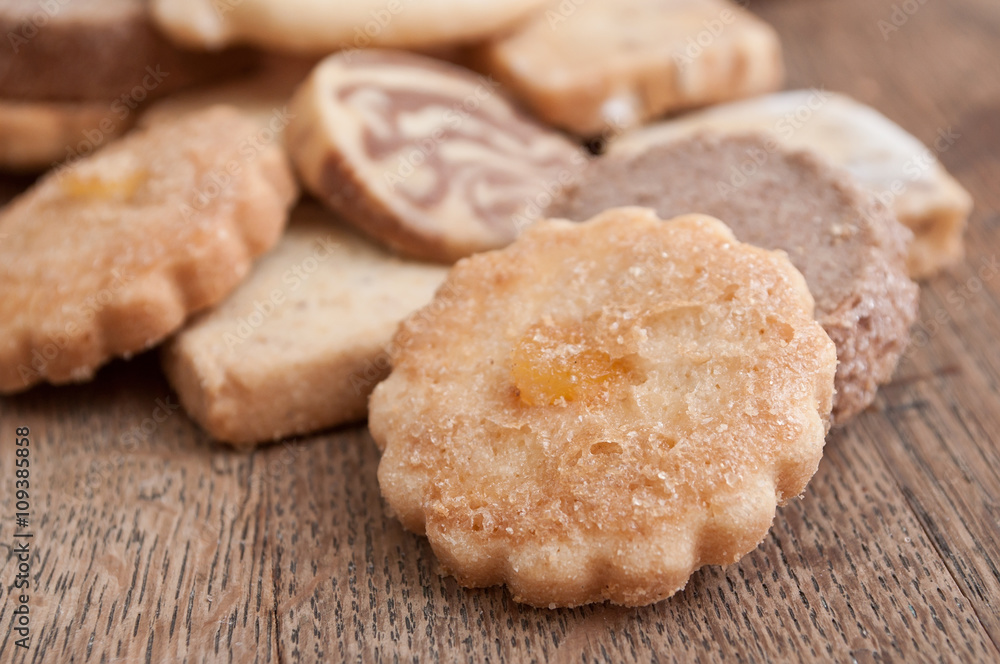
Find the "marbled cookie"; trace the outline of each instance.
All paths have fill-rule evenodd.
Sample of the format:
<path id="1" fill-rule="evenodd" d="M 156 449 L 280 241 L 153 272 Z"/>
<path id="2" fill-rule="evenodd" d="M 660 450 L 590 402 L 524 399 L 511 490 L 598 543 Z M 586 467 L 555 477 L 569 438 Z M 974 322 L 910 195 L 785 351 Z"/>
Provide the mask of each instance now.
<path id="1" fill-rule="evenodd" d="M 375 50 L 335 55 L 323 60 L 296 94 L 291 107 L 293 118 L 286 132 L 286 143 L 303 182 L 314 195 L 368 234 L 401 253 L 418 258 L 449 262 L 473 253 L 507 245 L 575 178 L 588 160 L 580 147 L 523 115 L 498 92 L 495 82 L 453 65 L 402 52 Z"/>
<path id="2" fill-rule="evenodd" d="M 482 46 L 474 57 L 478 67 L 495 76 L 544 121 L 585 137 L 630 127 L 667 112 L 725 101 L 779 89 L 784 75 L 779 38 L 772 28 L 728 0 L 587 0 L 583 2 L 557 2 L 516 29 Z"/>
<path id="3" fill-rule="evenodd" d="M 86 381 L 107 360 L 149 349 L 180 327 L 189 314 L 220 301 L 245 277 L 255 257 L 270 248 L 282 233 L 296 188 L 287 159 L 277 144 L 252 143 L 259 125 L 232 108 L 219 107 L 136 132 L 68 168 L 52 171 L 0 212 L 0 393 L 18 392 L 42 381 L 61 383 Z"/>
<path id="4" fill-rule="evenodd" d="M 476 255 L 456 264 L 436 299 L 401 325 L 391 375 L 375 389 L 370 404 L 369 429 L 383 452 L 378 472 L 379 485 L 389 507 L 409 530 L 426 534 L 444 569 L 467 587 L 507 583 L 517 601 L 552 607 L 605 601 L 637 607 L 671 596 L 703 565 L 732 563 L 756 547 L 767 534 L 777 506 L 800 494 L 819 465 L 828 422 L 836 360 L 833 344 L 812 316 L 813 302 L 803 279 L 783 254 L 740 243 L 720 221 L 697 215 L 661 222 L 649 209 L 610 210 L 581 225 L 558 221 L 538 223 L 507 249 Z"/>
<path id="5" fill-rule="evenodd" d="M 841 424 L 872 402 L 879 384 L 888 382 L 909 339 L 909 330 L 917 314 L 918 288 L 907 276 L 905 261 L 910 232 L 847 173 L 806 152 L 788 151 L 767 135 L 724 135 L 700 134 L 690 138 L 652 144 L 643 150 L 617 151 L 593 162 L 581 182 L 550 210 L 551 215 L 583 220 L 605 209 L 623 205 L 649 206 L 665 217 L 689 213 L 709 214 L 723 220 L 740 240 L 766 248 L 784 250 L 804 276 L 816 301 L 816 317 L 837 346 L 839 361 L 833 415 L 835 424 Z"/>
<path id="6" fill-rule="evenodd" d="M 217 439 L 242 447 L 364 419 L 371 389 L 388 374 L 392 337 L 401 319 L 429 302 L 448 269 L 395 258 L 334 221 L 331 213 L 310 202 L 293 211 L 290 226 L 276 247 L 256 264 L 248 278 L 223 303 L 193 320 L 164 348 L 163 365 L 187 412 Z"/>
<path id="7" fill-rule="evenodd" d="M 813 151 L 851 172 L 859 182 L 895 211 L 898 219 L 914 233 L 908 256 L 908 269 L 913 278 L 925 278 L 960 260 L 964 254 L 963 235 L 972 206 L 971 196 L 945 169 L 930 148 L 874 109 L 843 95 L 821 90 L 798 90 L 769 95 L 715 107 L 660 123 L 626 135 L 608 148 L 612 152 L 624 154 L 644 151 L 652 143 L 668 141 L 706 129 L 731 132 L 766 131 L 786 146 Z M 938 153 L 948 150 L 958 137 L 948 127 L 935 138 L 934 147 Z"/>

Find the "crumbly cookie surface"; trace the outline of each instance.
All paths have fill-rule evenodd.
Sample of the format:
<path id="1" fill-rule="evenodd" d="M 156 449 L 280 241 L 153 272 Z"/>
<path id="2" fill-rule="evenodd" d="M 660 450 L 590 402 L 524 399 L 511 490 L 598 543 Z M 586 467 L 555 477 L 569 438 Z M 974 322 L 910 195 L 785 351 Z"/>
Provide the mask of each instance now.
<path id="1" fill-rule="evenodd" d="M 148 349 L 177 329 L 189 314 L 221 300 L 242 280 L 255 257 L 270 248 L 283 230 L 296 189 L 287 159 L 278 144 L 258 142 L 258 123 L 229 107 L 218 107 L 139 131 L 68 167 L 52 171 L 0 213 L 0 392 L 16 392 L 42 381 L 57 383 L 86 381 L 107 360 Z"/>
<path id="2" fill-rule="evenodd" d="M 377 474 L 385 500 L 407 528 L 427 535 L 444 568 L 466 586 L 508 585 L 517 600 L 540 606 L 569 606 L 606 600 L 636 606 L 663 599 L 683 587 L 694 570 L 706 564 L 730 564 L 760 544 L 779 504 L 801 493 L 820 461 L 832 397 L 836 350 L 812 316 L 812 299 L 801 276 L 782 254 L 740 244 L 720 221 L 695 214 L 663 223 L 649 210 L 626 208 L 608 211 L 581 226 L 563 221 L 542 222 L 506 249 L 459 261 L 433 302 L 403 323 L 398 334 L 408 340 L 393 357 L 393 374 L 376 388 L 370 403 L 370 430 L 384 454 Z"/>
<path id="3" fill-rule="evenodd" d="M 650 144 L 643 149 L 614 151 L 592 163 L 582 178 L 550 209 L 550 214 L 582 221 L 605 209 L 622 205 L 641 205 L 653 208 L 663 217 L 700 212 L 724 220 L 739 240 L 763 247 L 784 250 L 804 276 L 816 301 L 816 317 L 837 345 L 839 361 L 833 415 L 835 424 L 842 424 L 872 403 L 879 385 L 889 381 L 909 341 L 909 330 L 917 315 L 918 288 L 907 276 L 906 259 L 911 233 L 848 174 L 812 154 L 783 148 L 774 138 L 761 134 L 717 134 L 704 132 L 688 138 Z"/>

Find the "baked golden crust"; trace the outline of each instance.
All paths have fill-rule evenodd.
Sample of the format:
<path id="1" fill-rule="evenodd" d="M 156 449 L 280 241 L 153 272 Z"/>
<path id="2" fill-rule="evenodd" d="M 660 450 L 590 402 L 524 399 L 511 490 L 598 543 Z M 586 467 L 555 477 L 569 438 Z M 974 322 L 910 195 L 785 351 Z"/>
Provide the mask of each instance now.
<path id="1" fill-rule="evenodd" d="M 50 173 L 0 213 L 0 375 L 0 392 L 17 392 L 44 380 L 55 383 L 87 380 L 108 359 L 148 349 L 177 329 L 189 314 L 219 301 L 243 279 L 255 257 L 273 246 L 284 227 L 296 190 L 288 162 L 279 145 L 256 142 L 257 122 L 229 107 L 218 107 L 134 133 L 70 167 Z"/>
<path id="2" fill-rule="evenodd" d="M 370 430 L 384 454 L 379 469 L 380 487 L 389 506 L 408 529 L 426 534 L 446 570 L 468 587 L 507 583 L 518 601 L 540 606 L 569 606 L 604 600 L 626 605 L 644 605 L 672 595 L 700 565 L 733 563 L 763 540 L 778 505 L 801 492 L 819 464 L 831 406 L 836 359 L 834 345 L 812 317 L 813 302 L 803 279 L 783 254 L 740 244 L 720 221 L 696 214 L 661 223 L 649 209 L 625 208 L 608 211 L 583 224 L 549 220 L 533 228 L 508 248 L 459 261 L 432 303 L 402 323 L 391 376 L 376 388 L 370 403 Z"/>

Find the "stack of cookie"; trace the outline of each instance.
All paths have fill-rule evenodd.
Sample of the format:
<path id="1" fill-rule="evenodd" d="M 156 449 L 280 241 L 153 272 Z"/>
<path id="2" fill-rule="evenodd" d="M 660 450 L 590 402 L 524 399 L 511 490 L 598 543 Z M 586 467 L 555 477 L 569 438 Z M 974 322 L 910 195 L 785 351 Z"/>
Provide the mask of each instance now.
<path id="1" fill-rule="evenodd" d="M 727 0 L 658 0 L 474 3 L 329 3 L 307 0 L 280 9 L 273 1 L 93 1 L 62 8 L 23 38 L 24 57 L 0 59 L 0 113 L 33 121 L 0 123 L 0 165 L 9 168 L 55 167 L 0 214 L 0 392 L 89 380 L 103 363 L 163 344 L 163 366 L 187 411 L 215 438 L 242 448 L 364 419 L 383 454 L 378 481 L 389 506 L 407 528 L 426 534 L 445 568 L 467 586 L 507 583 L 518 600 L 550 607 L 604 601 L 637 606 L 671 596 L 700 565 L 733 563 L 764 539 L 778 505 L 801 493 L 817 468 L 828 428 L 847 424 L 892 376 L 917 313 L 916 283 L 961 257 L 961 238 L 971 199 L 918 141 L 872 109 L 824 90 L 775 93 L 783 79 L 779 39 L 771 28 Z M 102 126 L 102 105 L 162 59 L 170 69 L 148 94 L 168 97 L 145 109 L 137 129 L 117 140 L 126 125 Z M 254 71 L 176 95 L 177 88 L 233 65 L 234 56 L 206 51 L 250 44 Z M 96 120 L 103 137 L 93 155 L 73 155 L 72 140 Z M 34 19 L 16 1 L 0 11 L 17 35 Z M 119 58 L 116 49 L 138 49 L 142 58 Z M 296 203 L 300 185 L 315 199 Z"/>

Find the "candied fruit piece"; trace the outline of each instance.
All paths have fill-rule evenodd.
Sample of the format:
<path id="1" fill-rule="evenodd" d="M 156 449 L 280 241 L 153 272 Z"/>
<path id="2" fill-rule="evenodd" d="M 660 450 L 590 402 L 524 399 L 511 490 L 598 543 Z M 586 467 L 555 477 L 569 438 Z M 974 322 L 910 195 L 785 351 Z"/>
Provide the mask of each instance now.
<path id="1" fill-rule="evenodd" d="M 146 171 L 139 169 L 119 177 L 112 177 L 101 174 L 82 174 L 70 171 L 63 176 L 61 183 L 64 192 L 70 196 L 84 198 L 111 199 L 129 199 L 147 179 Z"/>
<path id="2" fill-rule="evenodd" d="M 629 373 L 629 368 L 623 359 L 615 359 L 607 352 L 599 348 L 592 338 L 588 338 L 581 326 L 560 326 L 541 323 L 530 327 L 516 344 L 511 353 L 512 377 L 523 403 L 530 406 L 553 405 L 561 401 L 582 401 L 592 399 L 606 391 L 608 383 Z"/>

